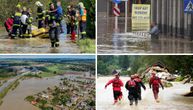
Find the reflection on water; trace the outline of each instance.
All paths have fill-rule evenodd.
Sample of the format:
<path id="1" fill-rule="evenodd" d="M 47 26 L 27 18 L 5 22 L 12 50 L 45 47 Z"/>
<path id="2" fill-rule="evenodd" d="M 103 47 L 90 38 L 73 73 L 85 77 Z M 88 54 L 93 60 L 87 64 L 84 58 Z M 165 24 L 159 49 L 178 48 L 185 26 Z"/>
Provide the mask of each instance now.
<path id="1" fill-rule="evenodd" d="M 145 53 L 192 53 L 193 51 L 193 42 L 185 39 L 174 38 L 170 36 L 167 36 L 161 35 L 159 40 L 141 40 L 141 38 L 134 37 L 130 36 L 122 35 L 115 35 L 114 32 L 114 18 L 109 18 L 108 20 L 104 18 L 98 18 L 98 33 L 97 31 L 98 37 L 97 35 L 98 42 L 97 40 L 98 46 L 98 52 L 101 53 Z M 119 32 L 121 32 L 121 34 L 124 30 L 124 22 L 123 18 L 119 18 Z M 128 32 L 131 31 L 129 27 L 129 21 L 128 24 Z"/>

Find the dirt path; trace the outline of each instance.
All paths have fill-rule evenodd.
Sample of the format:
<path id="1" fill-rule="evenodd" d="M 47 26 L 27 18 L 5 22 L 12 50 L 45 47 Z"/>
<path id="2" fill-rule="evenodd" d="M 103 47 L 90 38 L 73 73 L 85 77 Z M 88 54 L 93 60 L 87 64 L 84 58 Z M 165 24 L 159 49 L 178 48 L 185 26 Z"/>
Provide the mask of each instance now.
<path id="1" fill-rule="evenodd" d="M 160 89 L 160 94 L 159 92 L 160 98 L 160 103 L 156 103 L 154 99 L 153 98 L 153 94 L 152 92 L 146 84 L 147 89 L 146 91 L 142 91 L 142 101 L 140 101 L 138 106 L 130 106 L 129 103 L 128 98 L 127 100 L 128 93 L 124 87 L 122 88 L 123 92 L 123 100 L 117 104 L 116 105 L 112 105 L 113 103 L 113 99 L 112 86 L 107 86 L 109 87 L 105 90 L 104 88 L 105 84 L 113 77 L 101 77 L 97 79 L 97 109 L 100 110 L 193 110 L 193 98 L 191 98 L 183 97 L 182 94 L 188 92 L 191 85 L 192 84 L 184 85 L 183 85 L 179 83 L 174 83 L 174 86 L 170 88 L 167 88 L 163 90 Z M 125 85 L 126 81 L 130 78 L 123 77 L 121 77 Z"/>

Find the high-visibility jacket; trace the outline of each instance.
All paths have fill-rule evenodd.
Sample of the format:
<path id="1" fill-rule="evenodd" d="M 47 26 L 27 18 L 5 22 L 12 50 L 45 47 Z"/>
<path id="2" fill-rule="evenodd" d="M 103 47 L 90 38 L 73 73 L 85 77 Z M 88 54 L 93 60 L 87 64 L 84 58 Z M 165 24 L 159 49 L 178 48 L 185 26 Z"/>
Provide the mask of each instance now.
<path id="1" fill-rule="evenodd" d="M 37 17 L 38 15 L 37 19 L 39 20 L 43 20 L 44 15 L 43 10 L 41 7 L 38 7 L 37 12 Z"/>
<path id="2" fill-rule="evenodd" d="M 22 13 L 20 12 L 16 12 L 14 16 L 14 20 L 13 24 L 15 24 L 12 26 L 20 26 Z"/>
<path id="3" fill-rule="evenodd" d="M 82 21 L 85 22 L 86 22 L 87 18 L 87 10 L 85 8 L 82 16 Z"/>

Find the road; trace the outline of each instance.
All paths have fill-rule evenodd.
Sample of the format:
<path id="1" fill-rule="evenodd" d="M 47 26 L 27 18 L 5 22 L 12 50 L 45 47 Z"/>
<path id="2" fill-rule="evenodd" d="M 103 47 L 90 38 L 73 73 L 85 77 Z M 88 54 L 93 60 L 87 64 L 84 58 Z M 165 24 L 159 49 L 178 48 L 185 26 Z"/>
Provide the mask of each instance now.
<path id="1" fill-rule="evenodd" d="M 174 83 L 173 82 L 174 86 L 170 88 L 166 88 L 163 90 L 160 89 L 160 94 L 159 92 L 160 98 L 160 103 L 156 103 L 153 97 L 152 89 L 151 91 L 149 88 L 148 86 L 146 91 L 143 90 L 142 93 L 142 101 L 139 102 L 138 106 L 131 106 L 129 105 L 129 101 L 127 98 L 128 94 L 125 88 L 124 87 L 122 88 L 123 92 L 123 97 L 122 101 L 115 105 L 113 105 L 113 95 L 112 88 L 111 84 L 107 89 L 104 89 L 105 84 L 109 81 L 108 80 L 112 79 L 112 77 L 100 77 L 98 78 L 97 79 L 97 109 L 100 110 L 193 110 L 193 98 L 184 97 L 181 95 L 189 91 L 190 88 L 193 84 L 190 84 L 184 85 L 180 83 Z M 126 77 L 121 77 L 121 78 L 125 84 L 127 80 L 130 80 Z"/>

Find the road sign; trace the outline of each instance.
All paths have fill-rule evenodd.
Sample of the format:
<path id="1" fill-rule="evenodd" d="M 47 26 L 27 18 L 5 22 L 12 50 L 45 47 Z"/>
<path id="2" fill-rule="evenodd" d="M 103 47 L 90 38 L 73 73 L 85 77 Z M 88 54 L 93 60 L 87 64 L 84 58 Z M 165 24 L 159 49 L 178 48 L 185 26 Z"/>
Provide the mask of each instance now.
<path id="1" fill-rule="evenodd" d="M 120 16 L 120 9 L 119 8 L 115 6 L 113 9 L 113 12 L 115 16 Z"/>
<path id="2" fill-rule="evenodd" d="M 132 31 L 149 31 L 150 27 L 150 5 L 138 4 L 133 4 L 132 7 Z"/>
<path id="3" fill-rule="evenodd" d="M 117 4 L 121 3 L 122 0 L 113 0 L 114 3 Z"/>
<path id="4" fill-rule="evenodd" d="M 184 12 L 187 13 L 193 13 L 193 0 L 184 0 Z"/>

